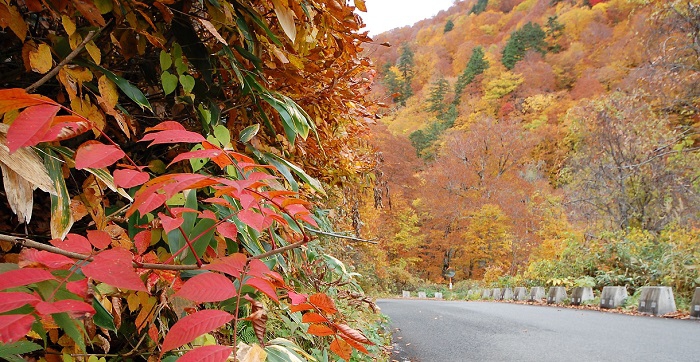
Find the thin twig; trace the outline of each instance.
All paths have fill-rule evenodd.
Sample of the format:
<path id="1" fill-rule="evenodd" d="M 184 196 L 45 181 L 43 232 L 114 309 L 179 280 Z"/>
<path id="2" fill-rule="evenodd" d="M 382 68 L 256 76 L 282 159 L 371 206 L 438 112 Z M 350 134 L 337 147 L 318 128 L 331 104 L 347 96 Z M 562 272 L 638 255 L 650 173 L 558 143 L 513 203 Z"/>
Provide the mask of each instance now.
<path id="1" fill-rule="evenodd" d="M 40 250 L 48 251 L 57 254 L 80 260 L 92 261 L 93 260 L 92 256 L 68 251 L 62 249 L 54 246 L 41 243 L 33 240 L 20 237 L 16 237 L 0 234 L 0 241 L 10 242 L 25 247 L 34 248 Z M 201 269 L 196 265 L 174 265 L 145 263 L 133 263 L 133 267 L 137 268 L 157 270 L 172 270 L 176 271 L 187 270 L 194 270 Z"/>
<path id="2" fill-rule="evenodd" d="M 80 44 L 64 59 L 55 67 L 40 79 L 26 88 L 25 89 L 26 93 L 31 93 L 39 87 L 55 76 L 59 72 L 62 67 L 74 59 L 82 50 L 85 46 L 98 32 L 94 31 L 90 31 Z"/>
<path id="3" fill-rule="evenodd" d="M 363 239 L 350 236 L 337 234 L 323 231 L 314 229 L 309 227 L 305 227 L 305 229 L 313 233 L 328 236 L 344 239 L 350 240 L 352 241 L 363 242 L 373 244 L 378 244 L 378 242 L 374 240 L 377 240 L 375 239 Z"/>

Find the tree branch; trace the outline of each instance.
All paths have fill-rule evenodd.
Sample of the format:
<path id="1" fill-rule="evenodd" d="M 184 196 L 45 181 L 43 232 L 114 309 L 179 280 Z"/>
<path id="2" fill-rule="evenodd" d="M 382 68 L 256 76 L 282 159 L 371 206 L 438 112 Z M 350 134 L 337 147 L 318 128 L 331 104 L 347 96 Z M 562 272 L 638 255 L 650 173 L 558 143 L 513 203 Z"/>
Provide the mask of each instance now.
<path id="1" fill-rule="evenodd" d="M 31 93 L 39 87 L 55 76 L 60 70 L 64 66 L 75 58 L 83 49 L 88 42 L 92 40 L 97 33 L 98 32 L 94 30 L 90 31 L 80 44 L 64 59 L 55 67 L 41 78 L 37 81 L 24 89 L 27 93 Z"/>

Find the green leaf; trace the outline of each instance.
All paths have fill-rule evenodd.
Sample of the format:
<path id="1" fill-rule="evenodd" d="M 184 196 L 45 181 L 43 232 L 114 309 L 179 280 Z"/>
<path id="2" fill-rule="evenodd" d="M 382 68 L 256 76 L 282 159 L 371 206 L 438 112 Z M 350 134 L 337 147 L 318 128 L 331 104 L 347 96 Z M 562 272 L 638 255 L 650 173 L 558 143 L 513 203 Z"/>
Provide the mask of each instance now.
<path id="1" fill-rule="evenodd" d="M 56 154 L 50 149 L 45 150 L 45 156 L 44 163 L 56 189 L 56 195 L 50 194 L 51 203 L 50 207 L 51 213 L 51 219 L 50 223 L 51 235 L 54 238 L 64 238 L 71 228 L 74 222 L 70 208 L 71 197 L 67 189 L 63 175 L 61 163 Z"/>
<path id="2" fill-rule="evenodd" d="M 166 95 L 168 95 L 173 92 L 176 88 L 178 84 L 178 77 L 172 74 L 167 71 L 164 71 L 161 75 L 161 81 L 165 96 Z"/>
<path id="3" fill-rule="evenodd" d="M 116 332 L 117 330 L 114 321 L 113 317 L 104 307 L 98 300 L 97 298 L 93 298 L 92 304 L 94 309 L 95 309 L 96 313 L 93 318 L 94 323 L 98 326 L 106 329 L 111 330 Z"/>
<path id="4" fill-rule="evenodd" d="M 241 142 L 246 143 L 248 142 L 259 132 L 260 126 L 259 124 L 255 124 L 250 126 L 249 126 L 242 130 L 239 134 L 239 138 Z"/>
<path id="5" fill-rule="evenodd" d="M 174 62 L 176 70 L 179 75 L 183 75 L 188 69 L 187 65 L 184 62 L 181 56 L 177 58 L 175 58 Z"/>
<path id="6" fill-rule="evenodd" d="M 222 147 L 226 147 L 231 141 L 231 137 L 230 132 L 226 127 L 222 125 L 218 125 L 213 128 L 213 132 L 215 137 Z"/>
<path id="7" fill-rule="evenodd" d="M 166 70 L 170 68 L 172 64 L 172 59 L 170 55 L 170 54 L 163 50 L 161 50 L 160 55 L 160 62 L 161 70 L 165 71 Z"/>
<path id="8" fill-rule="evenodd" d="M 290 170 L 286 165 L 279 161 L 275 158 L 269 157 L 265 155 L 264 156 L 266 163 L 270 164 L 276 168 L 285 178 L 290 185 L 293 191 L 298 192 L 299 187 L 297 182 L 292 174 Z"/>
<path id="9" fill-rule="evenodd" d="M 322 186 L 320 182 L 316 179 L 310 176 L 306 173 L 299 167 L 293 164 L 285 159 L 275 155 L 271 153 L 265 153 L 264 156 L 268 161 L 275 160 L 283 164 L 287 167 L 291 169 L 296 175 L 315 190 L 325 195 L 325 191 Z"/>
<path id="10" fill-rule="evenodd" d="M 106 14 L 112 11 L 113 9 L 113 4 L 111 0 L 96 0 L 94 1 L 95 5 L 101 14 Z"/>
<path id="11" fill-rule="evenodd" d="M 86 351 L 85 342 L 83 336 L 84 328 L 82 325 L 78 325 L 75 320 L 71 318 L 67 313 L 55 313 L 57 314 L 52 314 L 52 316 L 57 325 L 70 337 L 74 340 L 81 351 Z"/>
<path id="12" fill-rule="evenodd" d="M 24 358 L 19 357 L 18 355 L 24 354 L 43 349 L 43 347 L 35 343 L 27 341 L 19 341 L 9 344 L 0 344 L 0 359 L 1 359 L 13 362 L 25 362 Z"/>
<path id="13" fill-rule="evenodd" d="M 193 89 L 195 84 L 195 80 L 192 76 L 184 74 L 181 74 L 179 77 L 180 84 L 182 84 L 183 88 L 184 89 L 186 93 L 190 93 Z"/>

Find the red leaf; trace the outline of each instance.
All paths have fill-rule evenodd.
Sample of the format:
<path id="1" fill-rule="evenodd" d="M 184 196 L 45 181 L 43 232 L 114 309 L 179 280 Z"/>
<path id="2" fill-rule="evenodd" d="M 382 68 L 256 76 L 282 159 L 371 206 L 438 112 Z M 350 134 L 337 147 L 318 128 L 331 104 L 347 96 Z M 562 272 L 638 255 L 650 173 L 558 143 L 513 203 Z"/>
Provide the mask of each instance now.
<path id="1" fill-rule="evenodd" d="M 23 306 L 27 304 L 34 305 L 40 302 L 42 300 L 37 296 L 32 294 L 21 292 L 0 292 L 0 313 L 10 311 Z"/>
<path id="2" fill-rule="evenodd" d="M 80 146 L 77 151 L 75 157 L 75 168 L 79 170 L 86 168 L 103 168 L 111 165 L 118 161 L 126 155 L 119 147 L 112 145 L 107 145 L 94 141 L 88 141 Z"/>
<path id="3" fill-rule="evenodd" d="M 47 267 L 50 269 L 59 269 L 75 264 L 74 260 L 66 256 L 56 254 L 46 251 L 41 251 L 34 249 L 24 249 L 20 252 L 18 265 L 21 267 L 33 266 L 39 264 Z"/>
<path id="4" fill-rule="evenodd" d="M 235 241 L 237 236 L 237 228 L 235 224 L 231 222 L 223 222 L 217 226 L 217 231 L 221 235 L 227 238 L 231 239 Z"/>
<path id="5" fill-rule="evenodd" d="M 35 318 L 31 315 L 0 315 L 0 342 L 9 343 L 17 341 L 25 336 L 30 331 L 31 327 L 35 320 Z"/>
<path id="6" fill-rule="evenodd" d="M 94 246 L 99 250 L 105 249 L 111 244 L 112 240 L 110 234 L 104 231 L 100 230 L 87 230 L 87 237 L 90 243 Z"/>
<path id="7" fill-rule="evenodd" d="M 257 231 L 262 232 L 268 225 L 266 227 L 266 221 L 264 216 L 251 210 L 247 209 L 239 212 L 237 215 L 240 221 L 251 227 Z"/>
<path id="8" fill-rule="evenodd" d="M 340 357 L 345 360 L 349 360 L 351 358 L 352 348 L 348 343 L 341 339 L 335 338 L 333 342 L 330 344 L 329 349 Z"/>
<path id="9" fill-rule="evenodd" d="M 308 329 L 307 333 L 318 336 L 325 336 L 334 335 L 335 333 L 332 329 L 324 324 L 311 324 Z"/>
<path id="10" fill-rule="evenodd" d="M 168 166 L 183 160 L 189 160 L 193 158 L 215 158 L 223 154 L 225 152 L 220 149 L 206 149 L 202 150 L 199 150 L 181 153 L 174 158 Z"/>
<path id="11" fill-rule="evenodd" d="M 317 293 L 309 297 L 309 302 L 323 311 L 329 314 L 333 314 L 337 313 L 337 310 L 332 299 L 325 294 L 321 293 Z"/>
<path id="12" fill-rule="evenodd" d="M 91 315 L 95 314 L 94 308 L 90 305 L 82 301 L 66 299 L 54 302 L 46 302 L 42 301 L 36 304 L 35 308 L 38 314 L 45 315 L 67 312 L 73 318 L 84 317 L 86 314 Z"/>
<path id="13" fill-rule="evenodd" d="M 150 245 L 151 241 L 151 230 L 145 230 L 138 233 L 134 236 L 134 243 L 138 253 L 143 254 L 147 249 Z"/>
<path id="14" fill-rule="evenodd" d="M 132 265 L 133 254 L 127 250 L 119 248 L 105 250 L 101 252 L 94 257 L 92 262 L 82 268 L 83 274 L 89 277 L 108 284 L 118 288 L 142 291 L 148 291 Z"/>
<path id="15" fill-rule="evenodd" d="M 254 259 L 249 262 L 248 267 L 248 272 L 247 274 L 251 276 L 263 278 L 271 273 L 271 271 L 268 266 L 258 259 Z"/>
<path id="16" fill-rule="evenodd" d="M 213 260 L 211 264 L 205 265 L 201 268 L 209 270 L 218 271 L 227 274 L 236 278 L 240 278 L 242 273 L 243 272 L 247 262 L 247 259 L 245 255 L 241 253 L 237 253 L 229 256 Z"/>
<path id="17" fill-rule="evenodd" d="M 184 221 L 184 218 L 180 217 L 173 218 L 166 215 L 162 213 L 158 213 L 159 218 L 163 227 L 166 232 L 169 232 L 175 229 L 176 229 L 182 225 Z"/>
<path id="18" fill-rule="evenodd" d="M 181 319 L 171 327 L 169 332 L 163 341 L 161 347 L 161 354 L 179 347 L 192 341 L 202 335 L 217 329 L 234 319 L 234 316 L 226 312 L 218 310 L 201 310 L 185 317 Z"/>
<path id="19" fill-rule="evenodd" d="M 17 88 L 13 88 L 9 89 L 0 89 L 0 114 L 21 108 L 44 104 L 57 104 L 54 101 L 46 97 L 39 95 L 26 93 L 25 89 Z"/>
<path id="20" fill-rule="evenodd" d="M 140 185 L 146 182 L 150 179 L 150 175 L 146 172 L 142 172 L 134 170 L 124 169 L 116 169 L 113 175 L 115 184 L 119 187 L 125 188 L 129 188 Z"/>
<path id="21" fill-rule="evenodd" d="M 216 214 L 210 210 L 206 209 L 201 212 L 201 218 L 204 219 L 209 219 L 213 220 L 218 221 L 218 218 Z"/>
<path id="22" fill-rule="evenodd" d="M 227 361 L 232 351 L 231 347 L 219 345 L 209 345 L 196 348 L 188 352 L 178 359 L 178 362 L 223 362 Z"/>
<path id="23" fill-rule="evenodd" d="M 319 323 L 328 322 L 328 320 L 320 314 L 312 312 L 311 312 L 304 314 L 302 317 L 302 323 Z"/>
<path id="24" fill-rule="evenodd" d="M 16 287 L 23 286 L 47 280 L 55 280 L 54 276 L 46 270 L 42 269 L 26 268 L 24 269 L 18 269 L 5 272 L 0 275 L 0 290 L 3 290 Z"/>
<path id="25" fill-rule="evenodd" d="M 86 132 L 92 128 L 92 125 L 82 118 L 74 115 L 69 115 L 67 116 L 58 116 L 54 117 L 49 130 L 42 137 L 41 142 L 59 141 L 75 137 Z"/>
<path id="26" fill-rule="evenodd" d="M 225 300 L 233 297 L 237 295 L 236 288 L 232 282 L 226 277 L 217 273 L 202 273 L 186 281 L 181 288 L 175 295 L 198 303 L 209 302 L 216 302 Z"/>
<path id="27" fill-rule="evenodd" d="M 254 277 L 246 280 L 245 285 L 251 286 L 265 294 L 273 300 L 278 301 L 278 297 L 276 293 L 273 285 L 268 281 L 260 278 Z"/>
<path id="28" fill-rule="evenodd" d="M 41 142 L 42 138 L 49 130 L 51 122 L 59 110 L 60 106 L 43 104 L 30 107 L 22 111 L 17 117 L 8 130 L 7 135 L 7 145 L 11 153 L 24 146 L 33 146 Z"/>
<path id="29" fill-rule="evenodd" d="M 293 306 L 294 305 L 298 305 L 307 301 L 308 297 L 308 295 L 304 294 L 299 294 L 292 291 L 288 291 L 288 295 L 291 300 Z"/>
<path id="30" fill-rule="evenodd" d="M 159 144 L 178 143 L 182 142 L 187 143 L 197 143 L 207 141 L 201 134 L 194 132 L 183 130 L 165 130 L 162 131 L 145 135 L 139 142 L 152 141 L 148 146 L 149 147 Z"/>
<path id="31" fill-rule="evenodd" d="M 67 251 L 83 254 L 90 254 L 92 250 L 91 244 L 88 239 L 82 236 L 77 234 L 70 233 L 66 236 L 65 240 L 55 239 L 50 240 L 50 243 L 54 246 Z"/>
<path id="32" fill-rule="evenodd" d="M 174 121 L 164 121 L 153 127 L 149 127 L 145 129 L 146 134 L 147 133 L 153 131 L 175 130 L 186 130 L 184 126 L 178 122 Z"/>
<path id="33" fill-rule="evenodd" d="M 66 289 L 74 294 L 84 299 L 86 299 L 88 295 L 88 278 L 83 279 L 66 283 Z"/>

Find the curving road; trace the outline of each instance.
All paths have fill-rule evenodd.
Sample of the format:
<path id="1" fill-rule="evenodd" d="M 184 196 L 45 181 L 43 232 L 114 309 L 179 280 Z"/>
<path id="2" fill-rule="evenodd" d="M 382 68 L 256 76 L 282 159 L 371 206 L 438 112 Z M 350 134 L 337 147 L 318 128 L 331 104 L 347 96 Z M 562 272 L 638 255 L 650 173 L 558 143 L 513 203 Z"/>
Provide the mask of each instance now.
<path id="1" fill-rule="evenodd" d="M 412 300 L 378 300 L 382 312 L 391 318 L 395 352 L 393 360 L 402 362 L 465 361 L 568 361 L 700 361 L 700 320 L 679 320 L 542 306 L 487 302 Z"/>

